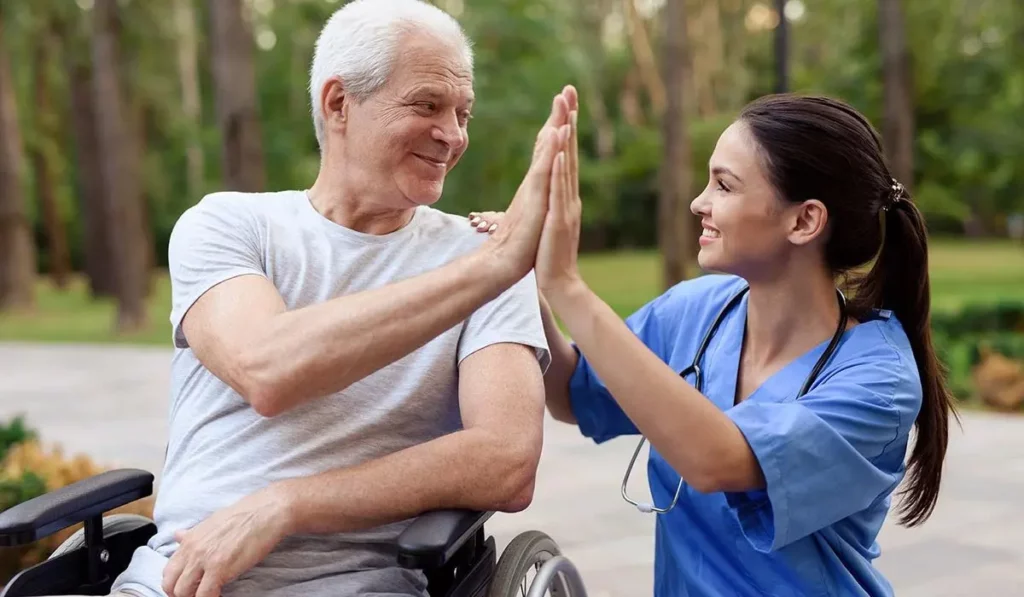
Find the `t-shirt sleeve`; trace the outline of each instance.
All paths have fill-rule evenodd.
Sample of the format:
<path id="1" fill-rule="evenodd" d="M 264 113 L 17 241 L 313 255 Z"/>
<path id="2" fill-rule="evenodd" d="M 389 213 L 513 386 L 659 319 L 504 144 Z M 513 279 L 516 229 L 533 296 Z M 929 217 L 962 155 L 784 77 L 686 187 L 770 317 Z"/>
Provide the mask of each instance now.
<path id="1" fill-rule="evenodd" d="M 901 479 L 908 434 L 919 404 L 919 388 L 889 360 L 884 361 L 858 363 L 844 368 L 795 401 L 776 403 L 754 400 L 741 403 L 726 412 L 744 435 L 762 468 L 766 482 L 765 490 L 726 494 L 727 499 L 746 537 L 753 547 L 763 552 L 774 551 L 867 508 L 890 494 Z"/>
<path id="2" fill-rule="evenodd" d="M 259 235 L 247 207 L 241 203 L 216 196 L 209 196 L 184 212 L 173 228 L 168 247 L 168 261 L 172 300 L 170 317 L 174 347 L 187 349 L 189 345 L 181 328 L 182 319 L 195 302 L 212 287 L 231 278 L 248 274 L 266 276 Z"/>
<path id="3" fill-rule="evenodd" d="M 490 345 L 501 343 L 515 343 L 524 345 L 533 349 L 544 373 L 551 362 L 549 349 L 545 336 L 540 312 L 539 297 L 534 273 L 531 271 L 519 281 L 490 302 L 477 309 L 466 321 L 459 340 L 457 357 L 459 365 L 467 357 L 477 351 Z"/>

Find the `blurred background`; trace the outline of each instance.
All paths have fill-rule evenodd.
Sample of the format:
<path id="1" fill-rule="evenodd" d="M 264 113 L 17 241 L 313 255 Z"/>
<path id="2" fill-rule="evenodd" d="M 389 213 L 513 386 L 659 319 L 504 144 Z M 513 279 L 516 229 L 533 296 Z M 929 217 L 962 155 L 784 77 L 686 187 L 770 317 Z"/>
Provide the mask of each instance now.
<path id="1" fill-rule="evenodd" d="M 866 114 L 884 136 L 893 173 L 911 189 L 931 228 L 933 330 L 953 386 L 966 409 L 1010 416 L 1024 411 L 1024 12 L 1024 2 L 1001 0 L 434 0 L 461 21 L 475 42 L 477 104 L 470 127 L 471 148 L 450 176 L 438 208 L 454 213 L 505 208 L 526 169 L 537 128 L 546 116 L 552 95 L 568 82 L 581 90 L 581 192 L 584 201 L 583 270 L 590 284 L 624 317 L 677 281 L 695 276 L 698 223 L 688 204 L 707 182 L 707 162 L 718 136 L 748 100 L 777 91 L 825 93 L 844 99 Z M 138 394 L 143 383 L 154 405 L 150 443 L 162 447 L 166 386 L 160 386 L 170 347 L 166 241 L 178 216 L 210 191 L 304 189 L 315 179 L 319 157 L 310 117 L 307 72 L 317 34 L 340 0 L 0 0 L 0 356 L 0 509 L 94 470 L 93 459 L 122 462 L 100 442 L 74 437 L 89 411 L 68 422 L 83 388 L 97 388 L 105 396 Z M 155 353 L 159 373 L 123 382 L 125 363 Z M 53 440 L 91 453 L 77 461 L 38 446 L 37 427 Z M 125 452 L 125 435 L 109 447 Z M 26 422 L 14 416 L 34 407 Z"/>

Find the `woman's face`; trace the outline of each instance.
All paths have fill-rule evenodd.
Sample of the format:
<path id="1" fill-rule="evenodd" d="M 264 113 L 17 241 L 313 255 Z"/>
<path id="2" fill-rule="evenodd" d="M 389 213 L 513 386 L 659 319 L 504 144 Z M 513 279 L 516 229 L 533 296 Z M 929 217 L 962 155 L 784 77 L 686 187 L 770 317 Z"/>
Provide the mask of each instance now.
<path id="1" fill-rule="evenodd" d="M 754 140 L 745 124 L 736 121 L 723 132 L 709 161 L 709 180 L 706 188 L 691 204 L 691 211 L 702 219 L 703 232 L 700 238 L 699 264 L 705 270 L 732 274 L 747 278 L 771 269 L 786 258 L 787 253 L 793 246 L 789 239 L 795 216 L 792 209 L 800 207 L 779 199 L 768 179 Z"/>

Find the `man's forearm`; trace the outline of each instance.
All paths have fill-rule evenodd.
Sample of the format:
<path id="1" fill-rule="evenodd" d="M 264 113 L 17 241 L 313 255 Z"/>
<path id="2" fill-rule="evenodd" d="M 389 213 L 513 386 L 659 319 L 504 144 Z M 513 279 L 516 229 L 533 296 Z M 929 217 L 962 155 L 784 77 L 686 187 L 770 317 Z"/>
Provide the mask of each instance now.
<path id="1" fill-rule="evenodd" d="M 357 466 L 279 482 L 274 488 L 284 496 L 290 522 L 290 534 L 324 534 L 356 531 L 407 519 L 432 510 L 458 508 L 480 511 L 517 511 L 527 508 L 532 497 L 535 472 L 540 451 L 538 447 L 522 446 L 510 448 L 482 429 L 466 429 Z"/>
<path id="2" fill-rule="evenodd" d="M 481 306 L 495 298 L 514 282 L 489 268 L 485 254 L 477 251 L 436 270 L 380 288 L 340 297 L 318 304 L 274 316 L 250 336 L 243 360 L 250 391 L 248 398 L 263 413 L 273 416 L 311 399 L 338 391 L 412 352 L 465 319 Z"/>

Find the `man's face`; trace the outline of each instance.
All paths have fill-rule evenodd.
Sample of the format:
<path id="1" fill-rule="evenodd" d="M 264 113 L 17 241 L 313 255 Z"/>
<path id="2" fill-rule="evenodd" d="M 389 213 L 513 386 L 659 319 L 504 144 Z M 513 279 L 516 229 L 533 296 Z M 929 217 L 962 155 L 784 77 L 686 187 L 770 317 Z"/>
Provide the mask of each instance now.
<path id="1" fill-rule="evenodd" d="M 440 198 L 446 174 L 457 164 L 468 144 L 468 122 L 473 100 L 473 81 L 471 69 L 456 45 L 422 32 L 407 33 L 400 43 L 392 73 L 384 87 L 362 103 L 352 103 L 345 128 L 345 160 L 351 164 L 358 164 L 359 174 L 370 178 L 362 183 L 385 197 L 396 197 L 399 208 L 432 204 Z"/>

